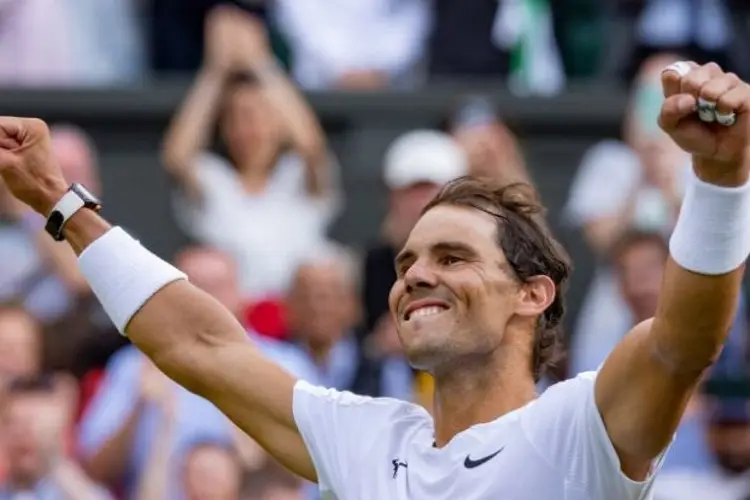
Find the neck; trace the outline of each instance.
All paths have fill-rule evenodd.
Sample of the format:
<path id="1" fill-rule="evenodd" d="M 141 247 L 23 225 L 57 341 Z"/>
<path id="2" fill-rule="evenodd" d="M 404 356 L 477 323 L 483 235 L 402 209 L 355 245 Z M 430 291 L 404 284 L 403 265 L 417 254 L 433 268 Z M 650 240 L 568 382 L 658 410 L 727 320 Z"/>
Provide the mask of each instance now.
<path id="1" fill-rule="evenodd" d="M 434 413 L 436 446 L 442 447 L 458 434 L 477 424 L 490 422 L 506 414 L 527 404 L 536 397 L 536 389 L 528 363 L 531 354 L 528 348 L 521 346 L 522 353 L 517 348 L 501 345 L 493 354 L 482 360 L 463 360 L 461 369 L 454 367 L 435 374 Z"/>
<path id="2" fill-rule="evenodd" d="M 266 147 L 260 148 L 240 161 L 237 166 L 241 176 L 243 186 L 248 193 L 258 193 L 264 191 L 267 185 L 271 173 L 279 154 L 279 148 Z"/>

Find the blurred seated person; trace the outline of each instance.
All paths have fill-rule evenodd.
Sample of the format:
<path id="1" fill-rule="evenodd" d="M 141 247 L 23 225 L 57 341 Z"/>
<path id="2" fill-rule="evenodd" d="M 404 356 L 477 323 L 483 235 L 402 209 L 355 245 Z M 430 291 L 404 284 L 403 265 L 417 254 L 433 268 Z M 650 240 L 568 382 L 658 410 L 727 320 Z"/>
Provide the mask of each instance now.
<path id="1" fill-rule="evenodd" d="M 206 23 L 208 45 L 204 64 L 167 132 L 162 150 L 165 167 L 176 183 L 175 212 L 181 227 L 197 240 L 227 252 L 237 263 L 243 300 L 254 302 L 283 297 L 288 289 L 294 270 L 309 249 L 322 241 L 339 205 L 333 167 L 322 129 L 311 109 L 275 63 L 260 21 L 237 9 L 224 6 L 212 11 Z M 209 152 L 216 124 L 226 156 Z"/>
<path id="2" fill-rule="evenodd" d="M 267 465 L 246 478 L 246 482 L 241 500 L 309 500 L 316 497 L 308 496 L 307 492 L 302 488 L 303 482 L 296 476 L 285 469 L 275 461 L 269 461 Z"/>
<path id="3" fill-rule="evenodd" d="M 711 398 L 706 401 L 706 416 L 702 421 L 702 428 L 710 448 L 713 461 L 710 467 L 704 470 L 684 469 L 671 469 L 661 472 L 654 485 L 654 500 L 747 500 L 750 496 L 750 414 L 748 400 L 733 398 Z"/>
<path id="4" fill-rule="evenodd" d="M 0 487 L 0 500 L 15 500 L 23 498 L 51 499 L 102 500 L 112 498 L 107 491 L 94 483 L 70 457 L 67 440 L 72 423 L 76 401 L 75 392 L 60 381 L 49 377 L 16 378 L 7 388 L 0 409 L 2 428 L 2 450 L 7 459 L 7 473 Z"/>
<path id="5" fill-rule="evenodd" d="M 470 175 L 494 179 L 497 183 L 527 182 L 532 183 L 519 145 L 512 133 L 501 121 L 491 101 L 481 96 L 474 96 L 463 99 L 448 120 L 447 129 L 457 142 L 464 150 L 468 158 Z"/>
<path id="6" fill-rule="evenodd" d="M 176 412 L 176 386 L 149 361 L 145 361 L 143 375 L 146 379 L 146 394 L 150 401 L 161 413 L 160 426 L 151 444 L 144 472 L 140 478 L 137 496 L 138 500 L 161 500 L 177 496 L 186 500 L 239 500 L 242 472 L 240 462 L 231 442 L 218 441 L 208 439 L 185 443 L 181 449 L 173 449 L 170 445 L 173 439 L 178 416 Z M 176 485 L 170 479 L 173 472 L 180 478 Z M 177 491 L 169 490 L 177 487 Z"/>
<path id="7" fill-rule="evenodd" d="M 631 313 L 620 292 L 608 260 L 613 244 L 630 228 L 670 234 L 677 217 L 690 160 L 658 127 L 657 120 L 663 96 L 660 86 L 661 69 L 676 60 L 672 55 L 662 55 L 648 60 L 644 65 L 626 111 L 623 128 L 624 141 L 605 139 L 592 146 L 585 154 L 573 180 L 564 212 L 565 221 L 568 225 L 580 230 L 597 263 L 594 274 L 575 323 L 569 355 L 573 360 L 570 369 L 572 375 L 596 367 L 596 359 L 590 360 L 585 352 L 576 352 L 583 346 L 590 348 L 600 341 L 603 347 L 596 348 L 596 352 L 606 352 L 633 323 Z"/>
<path id="8" fill-rule="evenodd" d="M 347 0 L 320 0 L 313 2 L 302 2 L 295 0 L 276 0 L 274 4 L 274 17 L 289 43 L 292 54 L 292 72 L 296 81 L 305 89 L 316 90 L 334 89 L 365 90 L 412 87 L 421 80 L 419 71 L 425 52 L 430 19 L 430 2 L 423 0 L 358 0 L 354 2 Z"/>
<path id="9" fill-rule="evenodd" d="M 0 393 L 4 392 L 7 386 L 15 379 L 19 377 L 31 377 L 39 374 L 41 370 L 42 358 L 42 329 L 37 319 L 21 306 L 9 304 L 0 306 Z"/>

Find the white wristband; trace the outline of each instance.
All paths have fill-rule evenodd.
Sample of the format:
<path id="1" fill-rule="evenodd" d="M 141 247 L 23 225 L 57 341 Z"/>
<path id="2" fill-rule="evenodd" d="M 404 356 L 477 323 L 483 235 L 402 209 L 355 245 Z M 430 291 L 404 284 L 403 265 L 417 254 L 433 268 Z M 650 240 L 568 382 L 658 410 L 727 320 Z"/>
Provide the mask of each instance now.
<path id="1" fill-rule="evenodd" d="M 737 187 L 722 187 L 707 183 L 697 178 L 691 168 L 691 175 L 676 226 L 670 240 L 670 253 L 674 261 L 684 268 L 699 274 L 718 275 L 730 272 L 740 267 L 750 255 L 750 183 Z"/>
<path id="2" fill-rule="evenodd" d="M 87 247 L 79 256 L 79 267 L 106 312 L 121 334 L 125 335 L 125 329 L 131 319 L 149 299 L 167 284 L 186 278 L 185 274 L 152 253 L 119 227 L 114 227 Z"/>

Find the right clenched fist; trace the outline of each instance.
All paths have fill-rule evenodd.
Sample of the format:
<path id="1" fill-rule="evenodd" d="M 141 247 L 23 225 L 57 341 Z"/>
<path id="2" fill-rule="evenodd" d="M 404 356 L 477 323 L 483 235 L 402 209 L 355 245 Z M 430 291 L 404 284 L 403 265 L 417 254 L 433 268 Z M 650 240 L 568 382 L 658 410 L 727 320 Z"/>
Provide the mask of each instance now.
<path id="1" fill-rule="evenodd" d="M 8 117 L 2 116 L 0 120 L 0 175 L 13 196 L 46 218 L 52 209 L 69 188 L 64 178 L 52 151 L 49 130 L 46 124 L 41 120 L 32 118 Z"/>

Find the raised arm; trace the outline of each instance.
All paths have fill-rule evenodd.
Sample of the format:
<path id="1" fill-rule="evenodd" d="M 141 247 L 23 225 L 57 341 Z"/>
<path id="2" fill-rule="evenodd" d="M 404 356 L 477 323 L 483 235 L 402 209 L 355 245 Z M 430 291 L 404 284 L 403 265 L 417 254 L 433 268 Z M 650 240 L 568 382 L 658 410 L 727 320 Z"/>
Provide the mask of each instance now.
<path id="1" fill-rule="evenodd" d="M 181 273 L 153 255 L 118 228 L 113 228 L 93 211 L 80 208 L 65 226 L 63 235 L 77 253 L 83 273 L 115 324 L 167 375 L 185 387 L 211 401 L 290 470 L 310 480 L 317 479 L 311 460 L 296 426 L 292 409 L 294 378 L 261 355 L 248 339 L 241 325 L 215 300 L 189 283 Z M 48 128 L 40 120 L 0 117 L 0 173 L 13 194 L 41 214 L 48 214 L 66 193 L 67 186 L 50 152 Z"/>
<path id="2" fill-rule="evenodd" d="M 195 198 L 201 195 L 195 172 L 194 165 L 197 155 L 209 145 L 219 107 L 219 103 L 227 75 L 234 63 L 234 35 L 240 22 L 240 14 L 233 7 L 218 7 L 209 14 L 206 23 L 206 55 L 204 63 L 180 107 L 169 125 L 162 148 L 162 160 L 168 172 L 188 195 Z"/>
<path id="3" fill-rule="evenodd" d="M 669 444 L 692 393 L 704 372 L 717 358 L 728 334 L 737 304 L 745 260 L 750 252 L 750 185 L 747 180 L 750 169 L 750 89 L 733 74 L 725 74 L 715 63 L 699 67 L 691 63 L 679 63 L 675 70 L 664 71 L 662 79 L 666 98 L 660 118 L 660 125 L 681 147 L 693 155 L 694 178 L 689 184 L 676 228 L 670 242 L 670 251 L 656 317 L 636 326 L 605 362 L 596 380 L 596 402 L 612 442 L 619 455 L 623 472 L 635 479 L 643 479 L 648 473 L 652 462 Z M 695 113 L 699 97 L 716 104 L 716 123 L 704 123 Z M 733 126 L 728 125 L 730 113 L 735 113 Z"/>
<path id="4" fill-rule="evenodd" d="M 306 167 L 306 185 L 308 193 L 313 196 L 330 195 L 334 187 L 332 168 L 323 130 L 314 112 L 301 94 L 276 62 L 272 53 L 264 26 L 261 21 L 249 15 L 243 15 L 241 35 L 237 43 L 241 44 L 243 61 L 249 71 L 257 77 L 268 100 L 280 116 L 292 147 L 304 159 Z"/>

